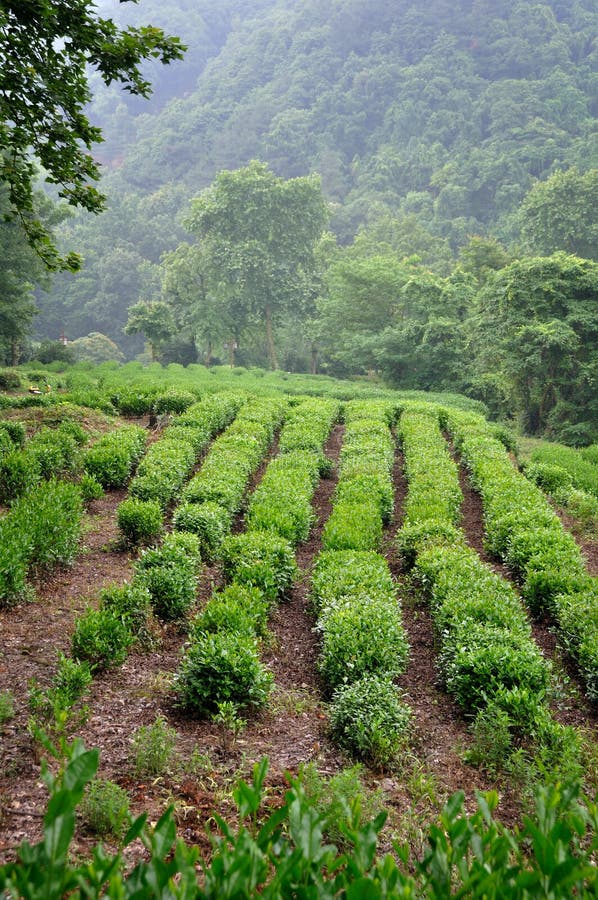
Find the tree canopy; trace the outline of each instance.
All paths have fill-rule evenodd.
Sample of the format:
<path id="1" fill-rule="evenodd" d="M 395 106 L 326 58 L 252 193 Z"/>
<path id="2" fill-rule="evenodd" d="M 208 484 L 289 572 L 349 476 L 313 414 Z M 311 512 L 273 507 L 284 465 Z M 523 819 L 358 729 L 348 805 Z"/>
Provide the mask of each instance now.
<path id="1" fill-rule="evenodd" d="M 149 95 L 151 85 L 141 72 L 140 62 L 155 57 L 165 64 L 181 57 L 185 49 L 178 38 L 166 36 L 161 29 L 150 26 L 119 28 L 111 19 L 98 17 L 94 5 L 85 0 L 0 0 L 0 180 L 8 186 L 9 213 L 21 222 L 29 241 L 50 268 L 77 268 L 79 259 L 73 254 L 60 258 L 47 227 L 36 213 L 34 198 L 37 158 L 48 182 L 58 186 L 58 196 L 72 205 L 96 212 L 103 208 L 104 197 L 93 184 L 99 177 L 98 165 L 89 151 L 101 138 L 101 130 L 89 122 L 85 108 L 91 97 L 86 66 L 96 70 L 107 85 L 115 81 L 132 94 Z"/>
<path id="2" fill-rule="evenodd" d="M 254 160 L 249 166 L 235 171 L 221 171 L 213 185 L 192 201 L 188 227 L 198 238 L 213 280 L 222 286 L 225 305 L 229 311 L 264 325 L 270 362 L 273 368 L 279 368 L 272 326 L 283 315 L 291 317 L 309 302 L 310 284 L 315 265 L 315 247 L 324 230 L 328 216 L 318 177 L 308 176 L 286 180 L 278 177 L 263 163 Z"/>

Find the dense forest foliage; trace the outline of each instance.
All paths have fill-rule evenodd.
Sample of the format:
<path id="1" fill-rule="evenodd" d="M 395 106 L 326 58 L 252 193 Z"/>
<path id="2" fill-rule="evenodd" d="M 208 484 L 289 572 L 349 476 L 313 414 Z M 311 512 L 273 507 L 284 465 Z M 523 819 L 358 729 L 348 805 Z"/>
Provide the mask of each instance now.
<path id="1" fill-rule="evenodd" d="M 234 357 L 232 362 L 348 374 L 378 373 L 395 385 L 428 389 L 459 388 L 487 402 L 497 415 L 518 414 L 526 428 L 578 443 L 596 439 L 597 330 L 598 152 L 595 139 L 597 10 L 594 0 L 454 0 L 368 0 L 146 0 L 138 6 L 102 1 L 100 9 L 120 22 L 150 21 L 181 38 L 189 47 L 184 60 L 165 68 L 153 63 L 147 69 L 155 90 L 150 106 L 92 79 L 94 98 L 90 114 L 105 135 L 95 154 L 103 166 L 108 208 L 98 219 L 79 213 L 56 228 L 64 248 L 84 254 L 82 272 L 57 275 L 50 293 L 37 293 L 36 335 L 51 339 L 103 333 L 130 356 L 141 351 L 143 333 L 159 358 L 184 362 Z M 217 268 L 214 236 L 207 240 L 192 212 L 220 171 L 242 169 L 259 158 L 275 179 L 299 179 L 317 172 L 328 208 L 328 229 L 312 249 L 302 285 L 286 291 L 271 322 L 277 346 L 251 303 L 235 307 L 231 272 Z"/>

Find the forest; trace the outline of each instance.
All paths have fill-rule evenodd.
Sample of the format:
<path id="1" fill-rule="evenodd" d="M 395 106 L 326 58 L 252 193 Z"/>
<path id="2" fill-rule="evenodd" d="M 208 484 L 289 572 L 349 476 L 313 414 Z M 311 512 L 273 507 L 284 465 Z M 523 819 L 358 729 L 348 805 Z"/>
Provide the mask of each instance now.
<path id="1" fill-rule="evenodd" d="M 151 356 L 167 362 L 219 362 L 377 378 L 393 386 L 431 390 L 456 388 L 487 403 L 494 415 L 515 418 L 524 429 L 578 445 L 596 440 L 596 262 L 598 258 L 595 33 L 598 20 L 593 0 L 572 3 L 462 0 L 458 4 L 343 0 L 200 2 L 146 0 L 142 5 L 100 4 L 123 27 L 148 21 L 180 37 L 187 50 L 166 67 L 151 58 L 141 69 L 154 88 L 150 101 L 92 75 L 89 117 L 103 138 L 93 149 L 106 208 L 100 217 L 56 203 L 56 190 L 36 201 L 63 254 L 78 254 L 84 265 L 52 275 L 9 223 L 1 231 L 8 265 L 0 321 L 5 363 L 27 359 L 63 334 L 73 343 L 71 358 L 132 358 L 143 352 L 144 337 Z M 256 304 L 258 281 L 242 297 L 232 261 L 214 270 L 217 249 L 194 211 L 224 171 L 259 171 L 273 188 L 296 184 L 296 198 L 278 221 L 287 238 L 277 247 L 256 247 L 252 266 L 261 265 L 260 255 L 278 255 L 272 303 Z M 311 179 L 318 214 L 309 239 L 294 232 L 303 179 Z M 239 194 L 221 214 L 246 220 L 253 201 Z M 297 241 L 294 284 L 284 275 L 281 260 Z"/>

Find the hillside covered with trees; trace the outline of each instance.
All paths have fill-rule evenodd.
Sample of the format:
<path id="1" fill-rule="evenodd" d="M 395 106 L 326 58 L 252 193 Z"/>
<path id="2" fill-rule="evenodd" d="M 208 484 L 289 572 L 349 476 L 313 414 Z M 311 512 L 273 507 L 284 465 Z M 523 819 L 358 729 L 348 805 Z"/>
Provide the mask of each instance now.
<path id="1" fill-rule="evenodd" d="M 96 332 L 107 335 L 130 357 L 142 349 L 144 310 L 154 316 L 154 354 L 166 361 L 229 361 L 229 347 L 236 346 L 234 362 L 349 375 L 375 372 L 396 385 L 428 389 L 459 388 L 488 403 L 496 414 L 519 414 L 526 427 L 577 442 L 595 439 L 596 329 L 595 295 L 598 252 L 595 35 L 598 17 L 593 0 L 539 2 L 460 0 L 456 3 L 376 0 L 252 0 L 117 4 L 106 1 L 99 8 L 122 23 L 149 21 L 180 37 L 188 47 L 184 60 L 167 67 L 146 64 L 155 92 L 150 105 L 94 80 L 90 115 L 105 137 L 94 151 L 105 173 L 101 185 L 109 206 L 99 218 L 80 213 L 57 226 L 63 252 L 77 251 L 85 257 L 81 272 L 58 274 L 49 293 L 38 293 L 37 337 L 55 339 L 63 331 L 72 339 Z M 193 225 L 193 203 L 223 170 L 242 170 L 257 159 L 283 181 L 318 174 L 329 217 L 299 294 L 282 296 L 268 335 L 250 302 L 208 287 L 204 234 Z M 512 310 L 502 308 L 514 282 L 523 287 Z M 222 270 L 211 270 L 212 286 L 223 283 Z M 249 215 L 241 203 L 236 218 Z"/>

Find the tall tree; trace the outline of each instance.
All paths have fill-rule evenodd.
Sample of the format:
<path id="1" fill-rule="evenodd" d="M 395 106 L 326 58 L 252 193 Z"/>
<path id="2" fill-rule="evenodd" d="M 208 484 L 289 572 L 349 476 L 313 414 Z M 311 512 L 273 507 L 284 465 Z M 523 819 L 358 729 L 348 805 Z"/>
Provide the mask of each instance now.
<path id="1" fill-rule="evenodd" d="M 327 222 L 327 209 L 321 191 L 319 177 L 311 176 L 285 180 L 276 176 L 265 163 L 254 161 L 247 167 L 234 171 L 221 171 L 214 183 L 193 201 L 188 227 L 197 237 L 230 307 L 246 309 L 247 317 L 264 326 L 271 368 L 278 369 L 278 362 L 274 338 L 274 325 L 283 316 L 295 313 L 309 300 L 310 285 L 315 269 L 315 248 Z"/>
<path id="2" fill-rule="evenodd" d="M 596 391 L 598 380 L 598 307 L 596 303 L 598 288 L 598 263 L 561 253 L 547 257 L 527 258 L 515 262 L 498 272 L 480 292 L 477 315 L 478 363 L 484 372 L 503 372 L 509 380 L 519 415 L 525 428 L 532 433 L 547 430 L 559 439 L 576 442 L 598 440 L 598 395 Z"/>
<path id="3" fill-rule="evenodd" d="M 595 214 L 598 209 L 598 169 L 594 168 L 582 174 L 576 167 L 565 171 L 558 171 L 545 181 L 537 182 L 523 201 L 520 212 L 522 223 L 522 236 L 527 246 L 532 252 L 547 255 L 560 250 L 582 257 L 598 261 L 598 222 Z"/>
<path id="4" fill-rule="evenodd" d="M 88 120 L 85 108 L 91 97 L 88 81 L 88 65 L 98 71 L 105 83 L 121 82 L 126 91 L 144 96 L 149 94 L 150 86 L 139 67 L 143 60 L 154 57 L 165 63 L 181 58 L 184 48 L 178 38 L 165 36 L 161 29 L 149 27 L 119 29 L 111 19 L 98 17 L 95 5 L 86 0 L 0 0 L 0 180 L 9 187 L 10 213 L 20 221 L 30 242 L 49 268 L 77 268 L 80 261 L 73 253 L 62 259 L 53 242 L 50 231 L 36 213 L 33 186 L 37 171 L 34 158 L 41 162 L 47 181 L 58 186 L 58 194 L 70 204 L 95 212 L 103 208 L 104 197 L 92 184 L 99 176 L 99 167 L 88 150 L 101 139 L 101 131 Z"/>

